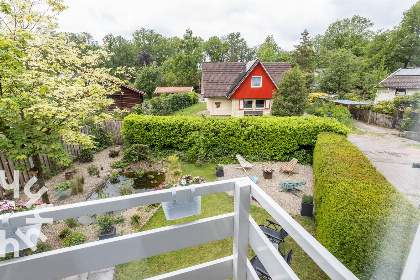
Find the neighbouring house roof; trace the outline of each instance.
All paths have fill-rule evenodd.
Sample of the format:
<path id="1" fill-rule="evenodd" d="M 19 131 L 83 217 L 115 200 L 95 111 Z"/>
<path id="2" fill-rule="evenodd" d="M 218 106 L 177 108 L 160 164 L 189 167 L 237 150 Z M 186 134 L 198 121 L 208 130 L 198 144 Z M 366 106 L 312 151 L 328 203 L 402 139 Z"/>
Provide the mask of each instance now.
<path id="1" fill-rule="evenodd" d="M 292 68 L 290 63 L 278 62 L 264 62 L 262 63 L 258 60 L 247 62 L 206 62 L 202 64 L 202 79 L 201 84 L 205 98 L 218 97 L 224 97 L 229 98 L 239 86 L 260 62 L 275 85 L 277 85 L 280 80 L 282 74 Z"/>
<path id="2" fill-rule="evenodd" d="M 165 93 L 167 94 L 182 93 L 191 92 L 193 91 L 193 87 L 157 87 L 154 93 L 157 94 Z"/>
<path id="3" fill-rule="evenodd" d="M 400 68 L 395 72 L 382 81 L 380 83 L 380 87 L 391 88 L 402 88 L 404 89 L 411 88 L 413 89 L 420 88 L 420 68 Z"/>
<path id="4" fill-rule="evenodd" d="M 124 88 L 128 89 L 137 93 L 139 93 L 143 95 L 145 95 L 147 94 L 139 90 L 129 86 L 122 83 L 119 85 Z M 117 91 L 116 93 L 118 93 Z"/>

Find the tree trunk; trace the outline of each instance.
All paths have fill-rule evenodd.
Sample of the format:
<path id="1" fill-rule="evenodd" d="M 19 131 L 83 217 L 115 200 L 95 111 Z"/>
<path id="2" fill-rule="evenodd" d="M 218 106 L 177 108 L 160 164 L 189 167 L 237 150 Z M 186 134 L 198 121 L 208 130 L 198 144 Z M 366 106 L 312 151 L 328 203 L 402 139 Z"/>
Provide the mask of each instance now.
<path id="1" fill-rule="evenodd" d="M 38 180 L 37 182 L 39 186 L 40 190 L 44 185 L 45 187 L 45 179 L 43 173 L 43 167 L 41 163 L 40 156 L 39 154 L 35 155 L 34 155 L 32 159 L 33 161 L 34 167 L 36 167 L 38 168 L 38 172 L 36 175 Z M 46 204 L 48 204 L 50 203 L 48 194 L 46 191 L 42 196 L 42 202 Z"/>

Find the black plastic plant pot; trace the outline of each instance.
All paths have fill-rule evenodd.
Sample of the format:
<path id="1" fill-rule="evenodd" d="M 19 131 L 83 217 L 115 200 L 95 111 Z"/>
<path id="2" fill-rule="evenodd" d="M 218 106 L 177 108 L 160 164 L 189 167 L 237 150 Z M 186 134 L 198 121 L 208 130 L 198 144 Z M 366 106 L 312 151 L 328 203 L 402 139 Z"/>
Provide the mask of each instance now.
<path id="1" fill-rule="evenodd" d="M 218 171 L 216 169 L 215 173 L 216 171 L 216 176 L 219 177 L 223 177 L 224 175 L 224 170 Z"/>
<path id="2" fill-rule="evenodd" d="M 116 237 L 116 229 L 114 225 L 112 228 L 112 231 L 108 233 L 103 234 L 99 234 L 99 240 L 104 240 L 110 238 Z"/>
<path id="3" fill-rule="evenodd" d="M 301 210 L 301 216 L 313 217 L 311 216 L 313 216 L 313 209 L 314 205 L 312 204 L 310 204 L 302 203 Z"/>

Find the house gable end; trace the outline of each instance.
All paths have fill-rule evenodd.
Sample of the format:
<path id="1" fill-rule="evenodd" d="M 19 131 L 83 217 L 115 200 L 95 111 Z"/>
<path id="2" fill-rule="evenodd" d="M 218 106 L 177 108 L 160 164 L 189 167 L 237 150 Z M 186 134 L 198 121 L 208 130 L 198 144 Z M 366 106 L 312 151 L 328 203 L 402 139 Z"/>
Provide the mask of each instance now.
<path id="1" fill-rule="evenodd" d="M 273 91 L 277 88 L 275 83 L 262 64 L 258 61 L 249 71 L 231 94 L 226 97 L 232 99 L 269 99 L 273 98 Z M 261 77 L 261 87 L 252 87 L 251 84 L 252 77 Z"/>

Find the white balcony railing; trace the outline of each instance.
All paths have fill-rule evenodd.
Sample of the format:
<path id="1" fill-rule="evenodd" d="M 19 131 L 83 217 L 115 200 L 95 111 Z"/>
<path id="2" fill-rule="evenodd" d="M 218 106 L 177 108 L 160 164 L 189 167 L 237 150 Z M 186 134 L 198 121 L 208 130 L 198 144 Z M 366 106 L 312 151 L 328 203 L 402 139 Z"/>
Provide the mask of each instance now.
<path id="1" fill-rule="evenodd" d="M 234 190 L 234 212 L 185 223 L 79 245 L 6 261 L 0 263 L 0 279 L 57 279 L 100 269 L 181 249 L 227 238 L 233 237 L 233 255 L 184 269 L 157 276 L 149 279 L 203 279 L 259 279 L 247 258 L 248 244 L 254 250 L 273 279 L 299 279 L 272 245 L 249 214 L 250 206 L 250 194 L 254 197 L 331 279 L 358 279 L 274 201 L 248 178 L 235 179 L 196 185 L 195 194 L 199 196 Z M 41 217 L 60 220 L 82 216 L 120 210 L 172 200 L 171 189 L 144 193 L 41 209 L 38 212 Z M 9 227 L 17 227 L 26 225 L 26 219 L 35 216 L 33 211 L 14 213 L 9 220 Z M 189 186 L 177 192 L 177 199 L 188 198 L 190 194 Z M 8 228 L 0 222 L 0 230 Z"/>

